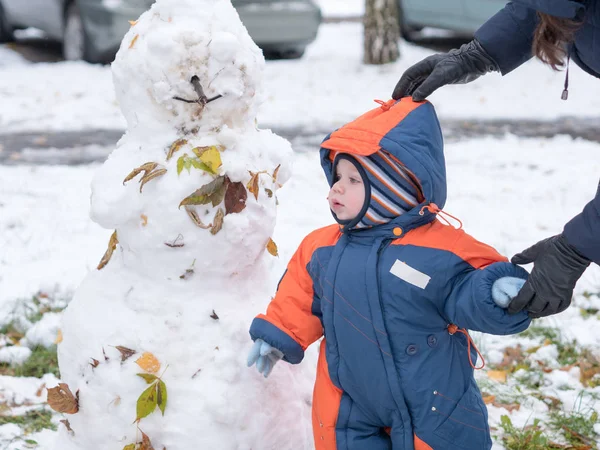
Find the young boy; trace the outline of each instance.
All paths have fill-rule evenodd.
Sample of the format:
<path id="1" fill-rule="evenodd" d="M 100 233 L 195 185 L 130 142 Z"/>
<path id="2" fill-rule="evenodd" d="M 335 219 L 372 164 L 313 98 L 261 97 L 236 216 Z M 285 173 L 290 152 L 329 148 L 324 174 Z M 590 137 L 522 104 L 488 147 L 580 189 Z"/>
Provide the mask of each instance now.
<path id="1" fill-rule="evenodd" d="M 461 231 L 435 219 L 446 199 L 446 181 L 441 130 L 432 104 L 405 99 L 385 103 L 329 135 L 321 145 L 322 165 L 331 186 L 328 201 L 337 224 L 314 231 L 305 238 L 291 260 L 266 314 L 255 318 L 249 331 L 255 343 L 247 361 L 267 377 L 279 358 L 296 365 L 303 359 L 305 349 L 322 336 L 313 401 L 313 426 L 316 450 L 363 450 L 490 449 L 492 445 L 485 406 L 473 375 L 475 352 L 466 329 L 495 334 L 512 334 L 525 330 L 531 321 L 525 312 L 510 316 L 503 308 L 519 290 L 527 276 L 526 270 L 511 264 L 495 250 Z"/>

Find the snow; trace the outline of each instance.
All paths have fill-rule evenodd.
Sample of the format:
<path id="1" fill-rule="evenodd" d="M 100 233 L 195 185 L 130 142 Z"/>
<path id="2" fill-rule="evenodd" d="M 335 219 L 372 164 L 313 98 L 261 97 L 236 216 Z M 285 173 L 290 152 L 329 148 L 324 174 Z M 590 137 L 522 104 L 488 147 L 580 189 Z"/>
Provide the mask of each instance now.
<path id="1" fill-rule="evenodd" d="M 129 438 L 118 449 L 135 439 L 135 400 L 146 386 L 134 357 L 121 363 L 116 344 L 158 355 L 169 391 L 168 415 L 154 413 L 141 421 L 140 428 L 149 434 L 174 422 L 167 431 L 151 435 L 155 443 L 170 442 L 184 426 L 206 429 L 209 421 L 219 422 L 202 438 L 227 437 L 218 447 L 225 449 L 244 438 L 251 448 L 266 448 L 264 442 L 288 441 L 294 432 L 304 444 L 292 449 L 312 448 L 309 405 L 317 353 L 313 345 L 300 367 L 279 363 L 267 381 L 244 365 L 251 343 L 246 331 L 254 315 L 264 310 L 289 259 L 307 233 L 333 221 L 326 202 L 327 186 L 315 151 L 288 153 L 287 145 L 269 132 L 231 126 L 205 136 L 193 145 L 223 145 L 223 168 L 241 179 L 251 170 L 274 169 L 281 161 L 280 182 L 290 178 L 279 191 L 276 224 L 274 205 L 262 193 L 258 202 L 249 197 L 247 216 L 264 219 L 259 228 L 241 215 L 228 215 L 217 237 L 239 246 L 271 236 L 278 246 L 279 258 L 264 255 L 250 272 L 243 259 L 231 262 L 231 251 L 207 245 L 203 238 L 208 231 L 197 229 L 198 241 L 186 241 L 180 257 L 172 258 L 161 237 L 173 229 L 190 231 L 176 204 L 207 177 L 194 170 L 176 175 L 175 162 L 190 146 L 182 149 L 166 165 L 164 151 L 177 135 L 172 129 L 179 117 L 170 113 L 181 105 L 168 105 L 173 93 L 156 84 L 127 88 L 115 95 L 110 67 L 68 62 L 32 65 L 6 46 L 0 46 L 0 134 L 28 130 L 73 130 L 87 127 L 129 129 L 106 165 L 0 166 L 0 318 L 3 325 L 15 319 L 26 336 L 20 345 L 0 346 L 0 361 L 22 361 L 32 345 L 53 345 L 59 327 L 65 331 L 61 362 L 67 368 L 62 380 L 82 389 L 82 407 L 78 439 L 102 443 L 103 431 L 93 429 L 91 416 L 108 417 L 103 424 Z M 447 143 L 448 200 L 445 210 L 461 219 L 467 232 L 509 256 L 556 232 L 594 196 L 600 171 L 599 144 L 565 136 L 549 138 L 520 138 L 508 135 Z M 261 128 L 309 128 L 320 136 L 374 106 L 373 98 L 386 99 L 404 68 L 433 52 L 402 42 L 402 60 L 386 67 L 366 67 L 361 64 L 361 24 L 323 24 L 317 40 L 300 61 L 267 61 L 260 81 L 267 93 L 257 115 Z M 569 101 L 559 100 L 563 76 L 533 61 L 503 78 L 493 73 L 465 86 L 448 86 L 430 97 L 441 118 L 554 120 L 565 116 L 588 117 L 600 114 L 600 83 L 571 64 Z M 600 296 L 583 294 L 600 292 L 600 268 L 592 265 L 581 278 L 573 306 L 560 315 L 535 321 L 535 325 L 559 328 L 563 339 L 594 349 L 600 348 L 599 316 L 582 317 L 579 308 L 599 308 Z M 485 371 L 476 373 L 480 384 L 522 402 L 521 408 L 509 413 L 506 408 L 488 405 L 491 426 L 498 426 L 501 415 L 508 415 L 517 428 L 548 417 L 549 409 L 545 402 L 528 395 L 523 381 L 533 374 L 524 370 L 510 375 L 507 384 L 490 382 Z M 0 403 L 20 413 L 43 404 L 46 388 L 59 382 L 49 373 L 41 379 L 0 376 Z M 536 374 L 542 382 L 541 393 L 561 399 L 568 414 L 594 405 L 588 395 L 583 401 L 579 367 Z M 527 349 L 543 343 L 519 336 L 474 335 L 477 344 L 489 364 L 502 362 L 504 348 L 520 344 Z M 30 298 L 41 291 L 62 299 L 76 294 L 68 315 L 49 312 L 33 325 L 28 319 Z M 151 160 L 162 161 L 168 174 L 145 185 L 140 196 L 138 177 L 123 186 L 122 181 L 131 169 Z M 48 430 L 28 436 L 46 450 L 72 440 L 61 424 L 58 433 Z M 0 427 L 0 446 L 8 450 L 23 449 L 21 428 L 9 423 Z M 95 270 L 115 227 L 128 251 L 117 250 L 105 270 Z M 153 101 L 143 106 L 145 116 L 121 115 L 119 105 L 132 108 L 125 96 L 129 93 L 145 102 L 141 92 L 152 92 Z M 556 345 L 544 345 L 527 358 L 555 367 Z M 230 57 L 233 31 L 210 44 L 222 58 Z M 136 62 L 148 80 L 160 62 L 141 58 Z M 136 71 L 117 68 L 117 83 L 134 83 Z M 346 3 L 327 0 L 329 15 L 342 14 Z M 125 45 L 145 29 L 143 21 L 132 28 Z M 192 98 L 195 94 L 184 82 L 176 95 Z M 206 106 L 222 111 L 229 106 L 220 99 Z M 193 265 L 194 277 L 181 281 L 178 276 Z M 153 43 L 140 37 L 132 48 L 143 49 Z M 178 53 L 166 52 L 168 64 L 177 65 Z M 207 444 L 192 440 L 189 448 L 218 448 Z M 245 424 L 245 432 L 232 432 L 231 422 Z M 222 280 L 223 267 L 240 274 Z M 348 3 L 349 10 L 359 11 L 363 3 Z M 102 363 L 93 370 L 88 358 L 96 358 Z M 288 419 L 293 416 L 290 427 L 273 426 Z M 105 448 L 85 442 L 77 448 Z M 229 78 L 214 89 L 227 89 Z M 220 320 L 209 318 L 214 308 Z M 92 148 L 100 154 L 113 149 Z M 259 251 L 250 244 L 248 254 Z M 586 391 L 599 394 L 600 387 Z"/>

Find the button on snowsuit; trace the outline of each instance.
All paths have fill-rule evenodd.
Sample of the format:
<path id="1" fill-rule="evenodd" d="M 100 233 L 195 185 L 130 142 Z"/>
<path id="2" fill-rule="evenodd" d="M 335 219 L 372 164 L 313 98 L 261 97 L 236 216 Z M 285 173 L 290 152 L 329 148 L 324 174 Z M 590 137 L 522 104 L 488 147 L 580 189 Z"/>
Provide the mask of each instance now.
<path id="1" fill-rule="evenodd" d="M 331 184 L 333 156 L 338 153 L 368 156 L 380 150 L 402 163 L 418 182 L 425 199 L 422 204 L 384 224 L 365 229 L 341 228 L 337 224 L 314 231 L 305 238 L 290 262 L 266 314 L 254 319 L 249 332 L 253 339 L 262 339 L 283 352 L 285 361 L 295 364 L 302 360 L 306 348 L 322 336 L 313 401 L 313 425 L 317 450 L 450 449 L 482 450 L 491 448 L 487 412 L 474 378 L 468 355 L 467 338 L 461 333 L 449 334 L 448 325 L 495 334 L 517 333 L 527 328 L 531 321 L 525 313 L 510 316 L 491 299 L 491 284 L 501 276 L 527 277 L 525 270 L 509 263 L 493 249 L 459 230 L 435 220 L 435 214 L 422 207 L 434 203 L 443 207 L 446 195 L 445 169 L 441 131 L 432 105 L 404 99 L 396 103 L 390 102 L 369 112 L 328 136 L 321 147 L 322 165 Z"/>

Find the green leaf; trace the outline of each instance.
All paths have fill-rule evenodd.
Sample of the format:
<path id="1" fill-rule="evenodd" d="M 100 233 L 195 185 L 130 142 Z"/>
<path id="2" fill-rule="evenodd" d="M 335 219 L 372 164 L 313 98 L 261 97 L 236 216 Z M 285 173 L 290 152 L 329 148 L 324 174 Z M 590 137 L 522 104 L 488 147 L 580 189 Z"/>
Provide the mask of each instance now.
<path id="1" fill-rule="evenodd" d="M 156 384 L 153 384 L 144 391 L 140 396 L 137 401 L 136 413 L 137 415 L 136 420 L 139 420 L 147 416 L 152 413 L 155 409 L 157 405 L 157 393 Z"/>
<path id="2" fill-rule="evenodd" d="M 151 374 L 147 373 L 138 373 L 137 376 L 139 376 L 145 380 L 148 384 L 150 384 L 156 380 L 158 380 L 157 379 L 156 375 Z"/>
<path id="3" fill-rule="evenodd" d="M 192 166 L 192 160 L 188 158 L 187 157 L 184 161 L 184 166 L 187 170 L 189 174 Z"/>
<path id="4" fill-rule="evenodd" d="M 215 206 L 223 200 L 226 189 L 224 176 L 220 176 L 207 184 L 198 189 L 181 201 L 179 207 L 186 205 L 204 205 L 212 202 L 213 206 Z"/>
<path id="5" fill-rule="evenodd" d="M 38 445 L 38 442 L 34 440 L 30 439 L 26 439 L 25 442 L 25 443 L 33 445 Z"/>
<path id="6" fill-rule="evenodd" d="M 123 449 L 124 450 L 135 450 L 136 446 L 136 444 L 130 444 L 126 445 Z"/>
<path id="7" fill-rule="evenodd" d="M 195 159 L 191 159 L 191 162 L 194 168 L 202 170 L 214 175 L 217 173 L 211 169 L 208 165 L 199 160 L 194 158 Z"/>
<path id="8" fill-rule="evenodd" d="M 157 390 L 157 403 L 161 411 L 163 416 L 164 416 L 164 414 L 167 402 L 167 391 L 166 384 L 161 380 L 159 380 Z"/>
<path id="9" fill-rule="evenodd" d="M 187 154 L 185 154 L 177 159 L 177 172 L 179 176 L 184 167 L 184 163 L 187 156 Z"/>

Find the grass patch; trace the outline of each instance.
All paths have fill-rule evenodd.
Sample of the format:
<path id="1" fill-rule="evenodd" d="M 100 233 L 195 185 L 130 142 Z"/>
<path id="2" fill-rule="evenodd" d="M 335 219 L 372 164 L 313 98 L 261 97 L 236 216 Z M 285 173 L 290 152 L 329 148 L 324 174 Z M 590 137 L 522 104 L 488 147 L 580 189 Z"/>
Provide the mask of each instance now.
<path id="1" fill-rule="evenodd" d="M 545 450 L 552 448 L 548 439 L 543 433 L 539 424 L 539 420 L 535 419 L 532 425 L 521 428 L 515 427 L 509 417 L 504 414 L 501 418 L 501 423 L 500 425 L 503 431 L 502 442 L 507 450 Z"/>
<path id="2" fill-rule="evenodd" d="M 57 355 L 57 349 L 55 345 L 49 348 L 38 346 L 33 349 L 30 357 L 21 365 L 16 365 L 12 366 L 5 363 L 0 364 L 0 374 L 4 375 L 24 377 L 35 377 L 40 378 L 47 373 L 52 373 L 58 378 L 60 378 Z"/>
<path id="3" fill-rule="evenodd" d="M 52 412 L 45 410 L 36 410 L 27 412 L 25 415 L 17 416 L 0 416 L 0 425 L 2 425 L 11 423 L 20 426 L 23 430 L 25 434 L 28 434 L 40 431 L 44 429 L 49 429 L 54 431 L 58 430 L 56 424 L 52 423 Z"/>
<path id="4" fill-rule="evenodd" d="M 598 421 L 598 413 L 594 411 L 587 414 L 576 412 L 566 413 L 561 411 L 553 413 L 550 418 L 549 425 L 556 430 L 561 432 L 568 443 L 575 448 L 597 449 L 596 440 L 598 436 L 594 430 L 594 426 Z"/>

